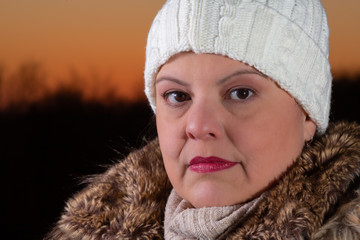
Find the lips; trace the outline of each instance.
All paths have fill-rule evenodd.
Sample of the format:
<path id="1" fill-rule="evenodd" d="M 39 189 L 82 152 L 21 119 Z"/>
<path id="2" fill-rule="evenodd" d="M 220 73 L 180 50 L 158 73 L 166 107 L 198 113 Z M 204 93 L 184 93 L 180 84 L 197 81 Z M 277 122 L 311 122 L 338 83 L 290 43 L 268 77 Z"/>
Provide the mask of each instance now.
<path id="1" fill-rule="evenodd" d="M 199 173 L 208 173 L 220 171 L 230 168 L 238 164 L 237 162 L 233 162 L 223 159 L 216 157 L 195 157 L 190 161 L 189 168 L 192 171 Z"/>

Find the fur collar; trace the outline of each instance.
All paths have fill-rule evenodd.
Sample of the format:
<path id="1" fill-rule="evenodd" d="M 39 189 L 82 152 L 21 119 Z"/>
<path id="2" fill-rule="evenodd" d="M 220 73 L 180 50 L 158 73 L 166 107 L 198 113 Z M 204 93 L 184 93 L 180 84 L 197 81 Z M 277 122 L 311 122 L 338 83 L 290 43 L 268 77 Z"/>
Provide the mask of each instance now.
<path id="1" fill-rule="evenodd" d="M 326 134 L 313 140 L 310 146 L 306 146 L 301 155 L 290 169 L 271 187 L 247 221 L 230 232 L 226 239 L 359 239 L 360 233 L 360 128 L 357 124 L 339 123 L 330 125 Z M 92 178 L 88 186 L 68 201 L 63 214 L 53 230 L 45 239 L 163 239 L 163 222 L 166 200 L 172 188 L 164 169 L 157 140 L 154 140 L 141 149 L 132 153 L 126 158 L 120 161 L 102 174 Z"/>

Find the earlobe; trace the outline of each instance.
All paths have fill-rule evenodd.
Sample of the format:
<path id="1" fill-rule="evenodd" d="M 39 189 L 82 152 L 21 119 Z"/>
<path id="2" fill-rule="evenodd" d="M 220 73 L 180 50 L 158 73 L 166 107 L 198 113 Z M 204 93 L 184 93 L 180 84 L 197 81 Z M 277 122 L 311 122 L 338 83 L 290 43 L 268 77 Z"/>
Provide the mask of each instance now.
<path id="1" fill-rule="evenodd" d="M 315 134 L 316 129 L 316 125 L 313 120 L 312 120 L 307 116 L 305 120 L 304 129 L 304 138 L 306 142 L 311 141 L 313 138 Z"/>

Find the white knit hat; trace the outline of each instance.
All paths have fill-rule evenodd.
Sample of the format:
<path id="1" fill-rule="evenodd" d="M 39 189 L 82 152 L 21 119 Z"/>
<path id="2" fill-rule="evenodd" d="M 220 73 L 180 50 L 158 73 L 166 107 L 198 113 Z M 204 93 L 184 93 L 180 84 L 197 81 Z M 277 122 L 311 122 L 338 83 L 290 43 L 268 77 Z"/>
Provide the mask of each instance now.
<path id="1" fill-rule="evenodd" d="M 282 88 L 292 95 L 317 125 L 318 132 L 322 133 L 326 130 L 329 119 L 331 87 L 332 79 L 328 57 L 329 49 L 328 44 L 329 32 L 326 14 L 320 0 L 168 0 L 153 21 L 148 37 L 146 51 L 145 76 L 145 92 L 154 111 L 156 107 L 154 79 L 160 67 L 168 61 L 170 57 L 180 52 L 191 51 L 198 53 L 210 53 L 223 55 L 246 63 L 272 78 Z"/>

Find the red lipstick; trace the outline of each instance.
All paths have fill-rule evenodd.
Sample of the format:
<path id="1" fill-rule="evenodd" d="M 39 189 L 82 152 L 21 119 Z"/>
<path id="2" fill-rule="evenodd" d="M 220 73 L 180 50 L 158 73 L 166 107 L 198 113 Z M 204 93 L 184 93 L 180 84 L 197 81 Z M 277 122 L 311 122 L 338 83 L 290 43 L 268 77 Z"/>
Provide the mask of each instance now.
<path id="1" fill-rule="evenodd" d="M 238 164 L 237 162 L 233 162 L 216 157 L 211 156 L 213 157 L 196 157 L 191 160 L 189 165 L 189 169 L 195 172 L 200 173 L 209 173 L 224 170 L 232 167 Z"/>

